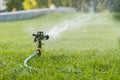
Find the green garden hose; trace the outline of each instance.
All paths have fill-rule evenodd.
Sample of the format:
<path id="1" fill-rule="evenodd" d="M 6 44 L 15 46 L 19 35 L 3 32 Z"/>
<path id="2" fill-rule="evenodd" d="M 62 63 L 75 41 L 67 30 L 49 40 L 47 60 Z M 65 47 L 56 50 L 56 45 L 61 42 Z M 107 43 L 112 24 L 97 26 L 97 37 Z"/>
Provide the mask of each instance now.
<path id="1" fill-rule="evenodd" d="M 28 64 L 27 65 L 28 61 L 40 53 L 40 51 L 37 51 L 35 52 L 27 58 L 26 58 L 24 62 L 24 66 L 27 67 L 31 68 Z"/>

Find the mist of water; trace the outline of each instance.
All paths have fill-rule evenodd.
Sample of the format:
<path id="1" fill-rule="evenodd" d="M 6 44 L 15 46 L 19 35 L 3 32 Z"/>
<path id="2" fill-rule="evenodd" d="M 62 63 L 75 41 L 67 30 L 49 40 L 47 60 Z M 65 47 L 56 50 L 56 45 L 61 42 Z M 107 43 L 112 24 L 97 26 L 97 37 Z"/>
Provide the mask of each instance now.
<path id="1" fill-rule="evenodd" d="M 95 7 L 94 6 L 95 4 L 92 0 L 90 3 L 89 11 L 90 13 L 94 13 L 95 11 Z"/>
<path id="2" fill-rule="evenodd" d="M 57 23 L 50 29 L 49 30 L 44 28 L 45 29 L 38 28 L 39 25 L 37 24 L 33 24 L 31 23 L 26 25 L 28 26 L 30 26 L 26 28 L 27 32 L 31 35 L 32 34 L 37 32 L 35 31 L 45 31 L 45 34 L 49 35 L 51 39 L 55 39 L 60 37 L 61 35 L 62 34 L 67 31 L 70 30 L 78 29 L 79 27 L 79 30 L 82 26 L 83 25 L 87 24 L 90 20 L 92 15 L 94 14 L 88 14 L 90 15 L 86 14 L 88 15 L 84 14 L 85 15 L 79 14 L 81 15 L 77 14 L 75 15 L 73 15 L 73 16 L 69 18 L 65 18 L 61 21 L 58 23 Z"/>
<path id="3" fill-rule="evenodd" d="M 90 16 L 81 15 L 83 16 L 78 15 L 77 16 L 70 18 L 72 19 L 67 19 L 66 21 L 66 19 L 63 21 L 57 24 L 52 28 L 49 30 L 48 31 L 46 34 L 47 34 L 52 38 L 57 38 L 63 33 L 68 30 L 72 29 L 72 30 L 77 28 L 82 27 L 82 25 L 87 23 L 87 22 L 90 18 Z"/>

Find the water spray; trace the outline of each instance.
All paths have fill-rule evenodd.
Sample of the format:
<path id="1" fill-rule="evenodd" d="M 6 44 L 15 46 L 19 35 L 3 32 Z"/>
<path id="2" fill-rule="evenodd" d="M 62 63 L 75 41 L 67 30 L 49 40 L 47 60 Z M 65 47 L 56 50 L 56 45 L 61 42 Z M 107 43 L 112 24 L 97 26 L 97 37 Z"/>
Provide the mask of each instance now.
<path id="1" fill-rule="evenodd" d="M 36 42 L 37 44 L 37 48 L 35 52 L 30 56 L 27 58 L 26 59 L 24 62 L 24 66 L 25 66 L 30 68 L 32 68 L 27 65 L 28 61 L 37 55 L 41 56 L 42 44 L 42 40 L 48 40 L 49 39 L 49 35 L 43 35 L 45 34 L 41 31 L 38 31 L 37 34 L 33 34 L 35 44 Z"/>

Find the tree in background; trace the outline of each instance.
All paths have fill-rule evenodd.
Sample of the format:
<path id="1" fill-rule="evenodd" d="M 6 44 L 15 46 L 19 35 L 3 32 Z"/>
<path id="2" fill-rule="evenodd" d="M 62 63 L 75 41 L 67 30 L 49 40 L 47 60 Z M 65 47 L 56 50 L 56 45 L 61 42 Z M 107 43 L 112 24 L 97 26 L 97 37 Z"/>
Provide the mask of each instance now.
<path id="1" fill-rule="evenodd" d="M 36 0 L 24 0 L 22 4 L 25 11 L 26 10 L 34 9 L 38 8 L 38 4 Z"/>
<path id="2" fill-rule="evenodd" d="M 52 5 L 55 4 L 53 5 L 60 7 L 58 6 L 62 6 L 61 0 L 37 0 L 37 1 L 39 5 L 38 4 L 39 8 L 48 8 Z"/>
<path id="3" fill-rule="evenodd" d="M 116 12 L 120 12 L 120 0 L 108 0 L 107 6 L 108 5 L 107 7 L 111 10 L 109 11 Z"/>
<path id="4" fill-rule="evenodd" d="M 27 10 L 39 8 L 47 8 L 51 6 L 53 4 L 57 7 L 70 7 L 77 8 L 75 9 L 82 12 L 86 12 L 92 10 L 90 11 L 99 12 L 103 12 L 107 11 L 116 12 L 120 12 L 120 0 L 9 0 L 7 4 L 8 10 L 8 11 L 12 11 L 12 9 L 21 10 L 23 9 Z"/>
<path id="5" fill-rule="evenodd" d="M 7 7 L 7 11 L 12 11 L 14 9 L 19 10 L 23 10 L 23 8 L 22 4 L 23 0 L 10 0 L 6 3 Z"/>
<path id="6" fill-rule="evenodd" d="M 39 9 L 40 8 L 44 8 L 48 7 L 48 1 L 46 0 L 36 0 L 38 4 Z"/>
<path id="7" fill-rule="evenodd" d="M 54 3 L 56 7 L 61 7 L 62 5 L 62 1 L 60 0 L 52 0 L 52 3 Z"/>

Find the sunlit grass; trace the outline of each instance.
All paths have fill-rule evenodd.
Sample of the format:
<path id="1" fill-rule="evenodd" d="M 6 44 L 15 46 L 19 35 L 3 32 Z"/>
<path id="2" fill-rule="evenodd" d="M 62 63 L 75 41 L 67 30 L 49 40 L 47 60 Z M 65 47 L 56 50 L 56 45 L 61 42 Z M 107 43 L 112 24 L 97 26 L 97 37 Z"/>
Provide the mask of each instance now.
<path id="1" fill-rule="evenodd" d="M 110 14 L 98 13 L 94 14 L 93 13 L 91 18 L 88 22 L 83 24 L 80 28 L 70 29 L 61 34 L 59 38 L 55 39 L 51 39 L 47 41 L 44 41 L 42 56 L 33 58 L 28 64 L 36 69 L 31 69 L 24 67 L 23 63 L 25 59 L 35 51 L 36 47 L 35 43 L 33 41 L 32 34 L 34 31 L 43 30 L 47 31 L 55 25 L 75 15 L 88 16 L 92 14 L 85 13 L 65 13 L 67 14 L 59 13 L 54 13 L 52 14 L 45 15 L 29 20 L 18 21 L 6 22 L 0 22 L 0 38 L 1 36 L 0 43 L 0 80 L 41 80 L 81 80 L 90 80 L 88 79 L 97 80 L 117 80 L 120 78 L 119 73 L 120 75 L 120 64 L 119 66 L 120 58 L 119 49 L 120 27 L 120 23 L 114 19 L 113 14 L 109 13 Z M 32 29 L 36 29 L 34 30 L 32 32 Z"/>

